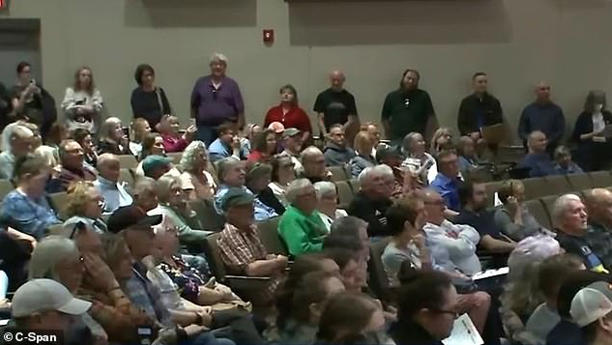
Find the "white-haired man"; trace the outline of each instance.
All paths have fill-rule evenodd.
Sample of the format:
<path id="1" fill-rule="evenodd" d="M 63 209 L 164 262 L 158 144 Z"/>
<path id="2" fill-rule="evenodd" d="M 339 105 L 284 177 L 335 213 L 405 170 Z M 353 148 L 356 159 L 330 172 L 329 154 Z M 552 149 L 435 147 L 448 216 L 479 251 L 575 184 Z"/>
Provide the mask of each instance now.
<path id="1" fill-rule="evenodd" d="M 217 135 L 216 127 L 225 122 L 232 122 L 237 124 L 236 128 L 241 129 L 244 125 L 244 105 L 241 93 L 238 84 L 232 79 L 226 76 L 227 63 L 228 61 L 225 55 L 218 53 L 214 53 L 210 59 L 210 75 L 199 78 L 194 85 L 191 97 L 191 115 L 196 119 L 197 131 L 197 139 L 203 141 L 208 146 L 216 139 Z"/>
<path id="2" fill-rule="evenodd" d="M 518 166 L 525 168 L 529 168 L 529 177 L 539 177 L 558 174 L 554 166 L 555 164 L 546 151 L 548 143 L 548 139 L 544 133 L 538 130 L 529 134 L 527 144 L 529 152 L 521 161 Z"/>
<path id="3" fill-rule="evenodd" d="M 105 202 L 104 208 L 104 212 L 110 214 L 120 207 L 131 205 L 133 201 L 132 197 L 125 188 L 124 182 L 119 182 L 120 174 L 120 163 L 119 159 L 116 155 L 109 153 L 104 153 L 98 157 L 98 161 L 97 166 L 99 174 L 94 184 L 103 197 Z"/>
<path id="4" fill-rule="evenodd" d="M 34 137 L 34 133 L 26 127 L 17 125 L 12 128 L 9 140 L 10 150 L 0 153 L 0 179 L 12 179 L 15 162 L 17 158 L 25 156 L 28 153 L 32 151 L 32 146 Z"/>
<path id="5" fill-rule="evenodd" d="M 385 213 L 392 203 L 391 198 L 393 191 L 393 186 L 394 177 L 392 169 L 386 165 L 378 165 L 373 167 L 368 167 L 361 172 L 358 178 L 362 187 L 351 202 L 347 210 L 348 214 L 362 219 L 368 223 L 368 234 L 370 237 L 375 236 L 384 236 L 388 235 Z"/>
<path id="6" fill-rule="evenodd" d="M 279 222 L 278 229 L 279 234 L 286 244 L 291 255 L 296 256 L 306 253 L 313 252 L 317 252 L 322 250 L 323 240 L 328 233 L 325 226 L 316 209 L 317 203 L 316 192 L 314 186 L 308 179 L 303 178 L 292 181 L 287 188 L 286 197 L 290 204 L 281 218 Z"/>
<path id="7" fill-rule="evenodd" d="M 601 260 L 592 250 L 586 238 L 588 227 L 587 221 L 588 219 L 586 208 L 580 198 L 574 194 L 566 194 L 559 197 L 554 203 L 552 213 L 552 217 L 557 234 L 557 240 L 565 251 L 579 256 L 583 259 L 585 266 L 592 271 L 608 273 Z"/>

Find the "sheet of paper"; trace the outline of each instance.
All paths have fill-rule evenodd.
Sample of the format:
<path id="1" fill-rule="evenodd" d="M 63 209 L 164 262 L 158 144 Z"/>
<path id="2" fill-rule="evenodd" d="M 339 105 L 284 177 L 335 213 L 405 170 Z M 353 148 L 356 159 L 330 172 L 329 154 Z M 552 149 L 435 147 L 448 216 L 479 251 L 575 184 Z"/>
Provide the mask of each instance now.
<path id="1" fill-rule="evenodd" d="M 503 268 L 496 269 L 492 269 L 481 272 L 475 274 L 472 278 L 475 281 L 479 280 L 508 274 L 509 272 L 509 267 L 501 267 Z"/>
<path id="2" fill-rule="evenodd" d="M 484 342 L 471 320 L 467 314 L 463 314 L 458 318 L 454 322 L 452 331 L 450 336 L 441 342 L 445 345 L 480 345 L 484 344 Z"/>

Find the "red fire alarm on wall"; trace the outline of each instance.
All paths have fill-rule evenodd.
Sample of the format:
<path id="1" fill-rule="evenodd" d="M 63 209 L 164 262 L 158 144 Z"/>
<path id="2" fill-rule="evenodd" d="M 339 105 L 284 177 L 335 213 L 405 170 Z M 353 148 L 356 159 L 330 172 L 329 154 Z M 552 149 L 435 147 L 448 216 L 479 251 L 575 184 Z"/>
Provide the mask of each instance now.
<path id="1" fill-rule="evenodd" d="M 264 29 L 263 32 L 263 42 L 269 44 L 274 42 L 274 30 L 272 29 Z"/>

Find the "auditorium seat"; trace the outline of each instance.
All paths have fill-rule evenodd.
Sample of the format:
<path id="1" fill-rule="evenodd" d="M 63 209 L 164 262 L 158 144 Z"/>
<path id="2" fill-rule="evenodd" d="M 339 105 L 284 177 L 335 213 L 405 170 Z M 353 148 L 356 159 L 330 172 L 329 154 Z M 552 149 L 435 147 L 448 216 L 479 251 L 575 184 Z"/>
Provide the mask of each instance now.
<path id="1" fill-rule="evenodd" d="M 541 177 L 534 177 L 532 178 L 523 179 L 522 182 L 525 188 L 525 199 L 528 200 L 536 199 L 543 196 L 547 195 L 549 193 L 545 193 L 544 190 L 546 183 L 545 179 Z"/>
<path id="2" fill-rule="evenodd" d="M 136 169 L 138 165 L 138 163 L 136 159 L 133 155 L 119 155 L 117 156 L 120 162 L 120 166 L 121 168 L 130 169 Z"/>
<path id="3" fill-rule="evenodd" d="M 591 180 L 592 186 L 594 188 L 606 188 L 612 186 L 612 176 L 609 171 L 595 171 L 597 172 L 592 172 L 588 173 L 589 176 Z"/>
<path id="4" fill-rule="evenodd" d="M 546 184 L 540 187 L 543 188 L 541 196 L 564 194 L 572 191 L 572 188 L 569 183 L 565 175 L 553 175 L 544 177 Z"/>
<path id="5" fill-rule="evenodd" d="M 174 165 L 178 165 L 179 164 L 183 154 L 183 152 L 174 152 L 170 153 L 166 153 L 166 155 L 167 157 L 172 159 Z"/>
<path id="6" fill-rule="evenodd" d="M 360 190 L 361 186 L 360 187 L 360 183 L 358 179 L 352 179 L 348 181 L 350 182 L 349 183 L 353 192 L 353 194 L 357 194 Z"/>
<path id="7" fill-rule="evenodd" d="M 330 166 L 326 168 L 332 173 L 331 180 L 333 182 L 341 181 L 345 181 L 349 179 L 349 176 L 345 166 Z"/>
<path id="8" fill-rule="evenodd" d="M 552 212 L 554 203 L 559 196 L 560 195 L 550 195 L 540 198 L 540 199 L 545 208 L 549 218 L 554 228 L 554 220 L 552 216 Z"/>
<path id="9" fill-rule="evenodd" d="M 224 217 L 218 214 L 214 208 L 213 201 L 211 200 L 197 200 L 189 202 L 192 209 L 196 214 L 195 220 L 197 223 L 190 224 L 190 226 L 195 225 L 194 229 L 201 230 L 211 231 L 216 232 L 220 231 L 224 228 L 225 221 Z"/>
<path id="10" fill-rule="evenodd" d="M 499 189 L 502 183 L 501 181 L 492 181 L 494 182 L 489 182 L 485 183 L 485 188 L 487 196 L 488 205 L 486 206 L 490 207 L 494 207 L 495 195 Z"/>
<path id="11" fill-rule="evenodd" d="M 525 206 L 533 216 L 538 222 L 539 224 L 547 229 L 552 230 L 552 223 L 549 215 L 544 205 L 540 199 L 532 199 L 534 200 L 529 200 L 525 202 Z"/>
<path id="12" fill-rule="evenodd" d="M 588 174 L 584 173 L 586 174 L 571 174 L 567 175 L 568 180 L 573 191 L 578 191 L 586 189 L 590 189 L 592 187 L 592 183 L 590 178 Z"/>
<path id="13" fill-rule="evenodd" d="M 389 237 L 372 243 L 370 245 L 370 259 L 368 263 L 369 279 L 369 284 L 368 284 L 378 298 L 384 302 L 389 302 L 392 298 L 390 291 L 388 280 L 381 257 L 387 244 L 389 243 L 390 239 Z"/>
<path id="14" fill-rule="evenodd" d="M 347 181 L 337 181 L 335 182 L 338 192 L 338 207 L 342 209 L 347 209 L 350 203 L 353 199 L 354 195 L 353 191 L 351 187 Z"/>
<path id="15" fill-rule="evenodd" d="M 4 199 L 5 196 L 15 188 L 11 181 L 7 179 L 0 179 L 0 198 L 3 199 Z"/>
<path id="16" fill-rule="evenodd" d="M 280 236 L 278 232 L 278 224 L 280 220 L 280 217 L 275 217 L 265 221 L 257 223 L 257 226 L 259 237 L 269 253 L 272 254 L 277 254 L 288 255 L 288 250 L 283 240 Z"/>
<path id="17" fill-rule="evenodd" d="M 125 168 L 120 168 L 119 182 L 124 182 L 126 185 L 126 190 L 131 194 L 132 194 L 134 186 L 135 186 L 135 181 L 134 177 L 132 173 L 129 169 Z"/>

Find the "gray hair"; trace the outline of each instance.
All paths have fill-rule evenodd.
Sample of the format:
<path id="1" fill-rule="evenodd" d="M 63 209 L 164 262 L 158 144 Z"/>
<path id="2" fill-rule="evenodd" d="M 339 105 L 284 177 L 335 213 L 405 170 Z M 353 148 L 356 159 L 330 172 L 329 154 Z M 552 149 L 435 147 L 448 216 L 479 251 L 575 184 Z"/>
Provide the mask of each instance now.
<path id="1" fill-rule="evenodd" d="M 194 166 L 194 161 L 196 156 L 199 152 L 203 152 L 206 156 L 208 153 L 205 144 L 201 141 L 196 141 L 191 142 L 185 149 L 181 158 L 179 165 L 182 167 L 183 171 L 189 171 L 193 170 Z"/>
<path id="2" fill-rule="evenodd" d="M 330 234 L 336 234 L 342 236 L 349 236 L 357 238 L 358 234 L 357 229 L 361 227 L 368 227 L 368 223 L 362 219 L 352 216 L 346 216 L 335 219 L 331 225 Z"/>
<path id="3" fill-rule="evenodd" d="M 308 179 L 303 178 L 292 181 L 287 187 L 286 192 L 287 193 L 285 193 L 287 201 L 292 204 L 297 200 L 298 196 L 302 190 L 303 190 L 313 185 L 312 184 Z"/>
<path id="4" fill-rule="evenodd" d="M 209 63 L 218 62 L 222 62 L 226 64 L 228 63 L 228 59 L 224 54 L 217 52 L 215 52 L 210 56 Z"/>
<path id="5" fill-rule="evenodd" d="M 136 197 L 142 194 L 147 191 L 151 191 L 155 192 L 156 186 L 155 188 L 156 181 L 152 178 L 143 176 L 136 180 L 136 182 L 133 191 L 134 196 Z"/>
<path id="6" fill-rule="evenodd" d="M 29 265 L 29 279 L 42 278 L 47 278 L 59 281 L 55 268 L 59 262 L 67 258 L 72 255 L 79 255 L 79 251 L 76 245 L 72 240 L 56 235 L 50 235 L 40 241 L 32 253 Z"/>
<path id="7" fill-rule="evenodd" d="M 315 146 L 309 146 L 302 151 L 300 155 L 300 161 L 302 162 L 307 158 L 316 155 L 323 154 L 321 150 Z"/>
<path id="8" fill-rule="evenodd" d="M 551 214 L 553 225 L 558 226 L 560 225 L 561 221 L 564 216 L 563 215 L 566 211 L 572 201 L 576 201 L 583 202 L 578 195 L 569 193 L 571 194 L 565 194 L 561 196 L 555 200 Z"/>
<path id="9" fill-rule="evenodd" d="M 228 171 L 241 164 L 242 164 L 241 160 L 233 156 L 225 158 L 219 160 L 215 163 L 215 167 L 217 171 L 219 181 L 223 181 L 224 180 L 224 176 L 227 172 Z"/>
<path id="10" fill-rule="evenodd" d="M 320 181 L 313 184 L 316 192 L 317 199 L 321 199 L 323 197 L 328 195 L 332 195 L 336 196 L 337 194 L 337 190 L 336 186 L 333 182 L 327 181 Z"/>
<path id="11" fill-rule="evenodd" d="M 156 182 L 156 188 L 158 199 L 160 203 L 167 203 L 170 197 L 172 185 L 175 184 L 181 185 L 179 177 L 166 174 L 159 178 Z"/>
<path id="12" fill-rule="evenodd" d="M 361 184 L 376 176 L 381 176 L 394 177 L 392 168 L 385 164 L 381 164 L 373 167 L 367 167 L 359 174 L 358 179 Z"/>

